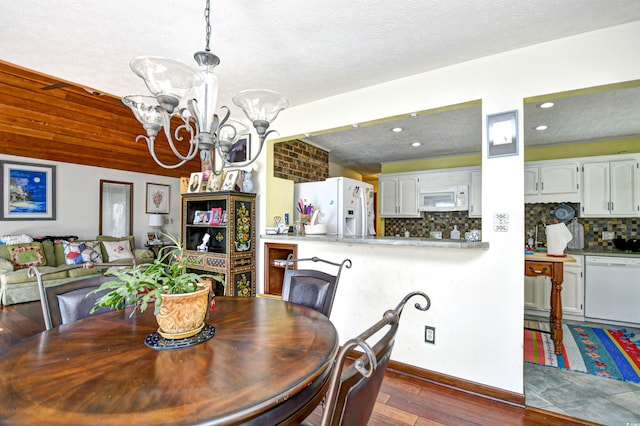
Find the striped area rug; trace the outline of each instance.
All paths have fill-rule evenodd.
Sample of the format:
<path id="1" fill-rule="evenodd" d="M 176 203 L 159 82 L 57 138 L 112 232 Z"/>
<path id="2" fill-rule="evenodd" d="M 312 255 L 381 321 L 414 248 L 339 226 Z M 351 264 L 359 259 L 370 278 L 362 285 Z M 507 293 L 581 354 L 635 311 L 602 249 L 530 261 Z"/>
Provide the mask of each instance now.
<path id="1" fill-rule="evenodd" d="M 548 323 L 533 321 L 525 321 L 524 338 L 524 361 L 528 362 L 596 375 L 640 384 L 640 338 L 624 329 L 605 329 L 595 328 L 579 325 L 563 324 L 563 346 L 561 355 L 555 355 L 553 343 L 549 334 L 540 331 L 548 331 L 550 327 Z"/>

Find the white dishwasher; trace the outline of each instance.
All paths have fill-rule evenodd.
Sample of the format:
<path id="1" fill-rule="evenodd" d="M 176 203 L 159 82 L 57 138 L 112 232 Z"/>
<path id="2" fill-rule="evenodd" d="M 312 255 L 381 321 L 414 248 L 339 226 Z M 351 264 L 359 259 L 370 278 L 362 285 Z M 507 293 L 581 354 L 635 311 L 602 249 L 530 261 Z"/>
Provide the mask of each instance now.
<path id="1" fill-rule="evenodd" d="M 589 318 L 640 324 L 640 258 L 624 257 L 585 256 L 585 316 Z"/>

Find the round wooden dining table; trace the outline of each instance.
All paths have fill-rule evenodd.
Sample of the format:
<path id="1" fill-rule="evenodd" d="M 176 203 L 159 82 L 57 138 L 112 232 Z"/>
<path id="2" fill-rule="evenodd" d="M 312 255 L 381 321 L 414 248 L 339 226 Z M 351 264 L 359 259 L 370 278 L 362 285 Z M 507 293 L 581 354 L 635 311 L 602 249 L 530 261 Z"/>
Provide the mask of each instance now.
<path id="1" fill-rule="evenodd" d="M 296 424 L 313 411 L 325 393 L 331 368 L 339 345 L 337 331 L 327 317 L 305 306 L 266 298 L 217 297 L 213 314 L 206 322 L 215 327 L 215 335 L 209 340 L 187 348 L 172 350 L 158 350 L 145 345 L 145 337 L 157 330 L 152 306 L 142 314 L 137 312 L 130 317 L 131 310 L 101 314 L 43 332 L 0 354 L 0 424 L 97 424 L 102 425 L 145 424 Z"/>

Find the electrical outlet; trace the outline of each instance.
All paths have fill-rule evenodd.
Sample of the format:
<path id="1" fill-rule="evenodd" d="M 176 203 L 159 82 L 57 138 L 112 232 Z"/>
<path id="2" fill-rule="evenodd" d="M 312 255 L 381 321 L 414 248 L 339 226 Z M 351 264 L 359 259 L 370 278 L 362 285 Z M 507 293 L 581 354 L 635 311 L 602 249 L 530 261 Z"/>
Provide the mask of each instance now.
<path id="1" fill-rule="evenodd" d="M 435 327 L 429 326 L 425 326 L 425 343 L 435 344 Z"/>
<path id="2" fill-rule="evenodd" d="M 612 241 L 614 238 L 615 233 L 612 231 L 603 231 L 602 234 L 602 239 L 605 241 Z"/>

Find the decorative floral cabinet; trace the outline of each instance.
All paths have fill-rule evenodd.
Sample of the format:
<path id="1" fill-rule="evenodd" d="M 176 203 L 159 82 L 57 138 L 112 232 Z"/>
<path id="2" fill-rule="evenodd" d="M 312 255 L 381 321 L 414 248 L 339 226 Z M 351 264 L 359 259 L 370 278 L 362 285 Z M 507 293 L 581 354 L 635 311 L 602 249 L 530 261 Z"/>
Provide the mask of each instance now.
<path id="1" fill-rule="evenodd" d="M 199 259 L 191 269 L 205 273 L 219 273 L 225 277 L 224 293 L 220 287 L 215 293 L 229 296 L 255 296 L 256 271 L 255 254 L 256 239 L 255 234 L 256 219 L 255 214 L 255 194 L 225 191 L 204 193 L 183 194 L 181 215 L 182 227 L 182 241 L 187 250 L 187 254 L 191 260 Z"/>

